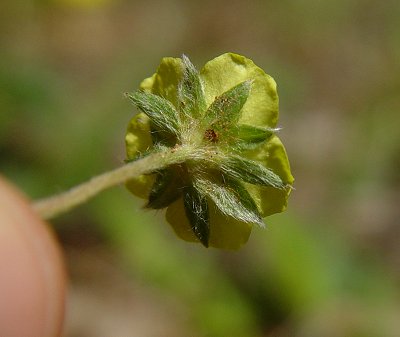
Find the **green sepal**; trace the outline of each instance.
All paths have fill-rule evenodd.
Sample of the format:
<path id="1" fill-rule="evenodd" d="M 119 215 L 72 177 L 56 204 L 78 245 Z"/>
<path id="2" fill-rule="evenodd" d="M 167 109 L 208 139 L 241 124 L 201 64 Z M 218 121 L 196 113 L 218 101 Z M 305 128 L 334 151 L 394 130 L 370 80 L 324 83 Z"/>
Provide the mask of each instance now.
<path id="1" fill-rule="evenodd" d="M 183 197 L 185 212 L 187 217 L 188 217 L 191 228 L 194 234 L 205 247 L 209 246 L 210 225 L 209 220 L 209 213 L 207 200 L 194 186 L 190 184 L 183 188 Z"/>
<path id="2" fill-rule="evenodd" d="M 265 167 L 259 163 L 252 160 L 245 159 L 239 156 L 229 156 L 221 162 L 220 167 L 221 171 L 228 176 L 251 184 L 273 187 L 279 189 L 283 189 L 287 187 L 287 184 L 284 183 L 280 177 L 271 170 Z"/>
<path id="3" fill-rule="evenodd" d="M 151 120 L 150 122 L 150 133 L 152 141 L 155 147 L 156 146 L 161 146 L 172 147 L 177 144 L 178 141 L 176 136 L 167 131 L 157 128 L 157 127 Z"/>
<path id="4" fill-rule="evenodd" d="M 251 80 L 242 82 L 215 98 L 213 102 L 207 110 L 204 117 L 204 125 L 206 128 L 225 132 L 238 122 L 241 114 L 241 110 L 248 98 L 251 86 Z"/>
<path id="5" fill-rule="evenodd" d="M 172 168 L 168 168 L 160 171 L 156 176 L 156 178 L 149 195 L 148 202 L 145 206 L 147 208 L 157 209 L 161 209 L 166 207 L 179 198 L 182 194 L 182 190 L 180 187 L 182 181 L 178 171 Z"/>
<path id="6" fill-rule="evenodd" d="M 218 182 L 208 179 L 197 179 L 195 185 L 199 191 L 213 201 L 216 206 L 223 214 L 248 223 L 254 223 L 264 227 L 264 224 L 262 218 L 253 199 L 244 187 L 240 183 L 233 179 L 226 178 Z"/>
<path id="7" fill-rule="evenodd" d="M 172 103 L 165 99 L 157 95 L 148 92 L 142 91 L 135 91 L 137 92 L 127 94 L 127 97 L 129 97 L 135 106 L 146 114 L 150 119 L 151 123 L 151 127 L 155 132 L 159 130 L 178 138 L 180 134 L 180 126 L 179 117 L 178 113 Z"/>
<path id="8" fill-rule="evenodd" d="M 274 133 L 277 129 L 267 128 L 259 128 L 251 125 L 241 124 L 232 128 L 229 134 L 230 138 L 229 145 L 239 150 L 251 149 L 255 147 L 261 143 L 269 139 Z"/>
<path id="9" fill-rule="evenodd" d="M 183 77 L 178 87 L 178 96 L 180 103 L 180 107 L 184 114 L 193 118 L 199 118 L 204 111 L 206 107 L 203 85 L 198 72 L 187 56 L 182 55 L 183 69 Z"/>
<path id="10" fill-rule="evenodd" d="M 236 193 L 240 200 L 240 201 L 245 208 L 249 211 L 253 213 L 258 219 L 258 220 L 257 224 L 261 226 L 262 227 L 265 225 L 262 219 L 262 217 L 259 211 L 255 202 L 247 190 L 243 185 L 243 184 L 236 180 L 227 177 L 223 177 L 224 182 L 228 185 L 230 189 L 231 189 Z"/>

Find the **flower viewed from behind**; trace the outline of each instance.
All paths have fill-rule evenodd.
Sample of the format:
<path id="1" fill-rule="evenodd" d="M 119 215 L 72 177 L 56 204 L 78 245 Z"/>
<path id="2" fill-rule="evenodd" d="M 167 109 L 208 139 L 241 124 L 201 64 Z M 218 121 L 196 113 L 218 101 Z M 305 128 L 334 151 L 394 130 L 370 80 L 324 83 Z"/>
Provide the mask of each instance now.
<path id="1" fill-rule="evenodd" d="M 237 249 L 248 240 L 253 224 L 264 226 L 263 217 L 285 210 L 293 179 L 284 147 L 276 134 L 278 115 L 278 98 L 275 81 L 248 58 L 228 52 L 208 62 L 199 73 L 187 57 L 177 58 L 163 58 L 155 74 L 141 83 L 140 90 L 127 95 L 140 112 L 130 121 L 126 137 L 127 159 L 131 161 L 152 152 L 168 149 L 172 152 L 183 147 L 191 148 L 192 155 L 177 164 L 170 165 L 149 175 L 143 175 L 128 182 L 127 187 L 136 195 L 147 199 L 146 208 L 159 209 L 167 208 L 166 217 L 178 236 L 185 240 L 201 242 L 205 246 L 230 249 Z"/>

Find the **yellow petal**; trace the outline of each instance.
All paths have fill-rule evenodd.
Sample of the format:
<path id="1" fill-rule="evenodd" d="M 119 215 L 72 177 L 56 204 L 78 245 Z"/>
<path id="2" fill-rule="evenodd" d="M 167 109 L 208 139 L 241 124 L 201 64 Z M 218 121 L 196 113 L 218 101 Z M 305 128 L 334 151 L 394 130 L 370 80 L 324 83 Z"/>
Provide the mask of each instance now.
<path id="1" fill-rule="evenodd" d="M 125 139 L 126 145 L 127 159 L 133 160 L 142 153 L 143 153 L 152 145 L 151 134 L 150 136 L 149 118 L 144 113 L 140 113 L 132 118 L 128 126 L 127 133 Z M 126 183 L 126 187 L 135 195 L 142 198 L 147 198 L 154 181 L 153 175 L 142 175 L 132 179 Z"/>
<path id="2" fill-rule="evenodd" d="M 168 100 L 173 103 L 175 107 L 179 108 L 178 105 L 178 92 L 177 94 L 178 85 L 183 75 L 183 66 L 181 58 L 164 57 L 159 66 L 155 75 L 153 75 L 152 82 L 152 86 L 151 91 L 155 94 L 160 96 Z M 149 87 L 150 79 L 148 83 L 142 83 Z"/>
<path id="3" fill-rule="evenodd" d="M 218 248 L 227 249 L 231 249 L 235 250 L 238 249 L 248 241 L 252 229 L 252 225 L 248 223 L 237 220 L 231 217 L 228 217 L 223 214 L 210 202 L 209 204 L 210 212 L 210 224 L 211 228 L 210 233 L 210 246 Z"/>
<path id="4" fill-rule="evenodd" d="M 150 192 L 155 180 L 155 175 L 140 175 L 126 182 L 126 186 L 129 191 L 133 194 L 140 198 L 147 199 L 148 199 Z"/>
<path id="5" fill-rule="evenodd" d="M 223 215 L 215 206 L 212 202 L 209 202 L 210 220 L 210 233 L 209 246 L 217 248 L 237 250 L 238 249 L 247 242 L 251 232 L 252 225 L 247 223 L 236 220 L 234 218 Z M 166 214 L 166 218 L 169 224 L 171 225 L 177 236 L 184 240 L 192 242 L 198 242 L 198 240 L 192 232 L 188 219 L 186 216 L 182 197 L 168 207 Z"/>
<path id="6" fill-rule="evenodd" d="M 152 76 L 145 79 L 140 83 L 140 89 L 145 91 L 152 92 L 153 85 L 157 74 L 153 74 Z"/>
<path id="7" fill-rule="evenodd" d="M 167 208 L 166 215 L 166 220 L 171 226 L 175 232 L 177 236 L 186 241 L 193 242 L 197 242 L 198 240 L 191 229 L 188 219 L 186 215 L 182 198 L 180 198 L 174 202 Z"/>
<path id="8" fill-rule="evenodd" d="M 127 158 L 129 160 L 135 159 L 139 155 L 149 149 L 152 145 L 152 141 L 150 132 L 149 119 L 144 113 L 139 113 L 130 120 L 128 125 L 127 132 L 125 139 L 126 146 Z"/>
<path id="9" fill-rule="evenodd" d="M 270 168 L 273 172 L 280 176 L 283 181 L 288 184 L 292 184 L 294 180 L 290 170 L 290 166 L 284 146 L 275 134 L 269 141 L 259 146 L 256 150 L 247 152 L 246 156 L 261 163 L 266 167 Z M 246 187 L 256 203 L 263 217 L 284 211 L 287 206 L 287 200 L 291 190 L 290 188 L 284 189 L 283 190 L 269 187 L 264 187 L 246 184 Z"/>
<path id="10" fill-rule="evenodd" d="M 206 63 L 200 74 L 202 81 L 203 79 L 206 101 L 208 106 L 214 101 L 215 97 L 220 95 L 243 81 L 249 80 L 253 81 L 249 96 L 242 110 L 242 115 L 239 121 L 240 123 L 263 127 L 275 127 L 278 119 L 278 97 L 276 88 L 276 84 L 273 78 L 265 73 L 262 69 L 255 65 L 253 61 L 243 56 L 231 53 L 226 53 Z"/>

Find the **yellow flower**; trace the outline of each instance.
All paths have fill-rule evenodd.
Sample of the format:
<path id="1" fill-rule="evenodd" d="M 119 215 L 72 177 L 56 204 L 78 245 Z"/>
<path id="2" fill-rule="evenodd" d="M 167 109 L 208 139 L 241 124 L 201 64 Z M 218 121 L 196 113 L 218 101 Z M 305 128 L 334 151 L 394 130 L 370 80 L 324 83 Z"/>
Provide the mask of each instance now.
<path id="1" fill-rule="evenodd" d="M 136 107 L 142 111 L 133 118 L 129 124 L 126 138 L 127 158 L 130 162 L 145 154 L 167 147 L 172 149 L 189 144 L 196 152 L 191 158 L 180 164 L 175 164 L 149 175 L 143 175 L 128 182 L 127 187 L 136 195 L 148 199 L 147 207 L 157 209 L 167 208 L 166 217 L 178 236 L 187 241 L 201 242 L 205 246 L 232 249 L 237 249 L 248 240 L 253 224 L 263 225 L 263 217 L 285 210 L 293 179 L 284 147 L 275 133 L 278 116 L 278 98 L 275 81 L 249 59 L 233 53 L 227 53 L 209 61 L 199 73 L 186 56 L 179 58 L 164 58 L 155 74 L 141 83 L 140 90 L 128 95 Z"/>

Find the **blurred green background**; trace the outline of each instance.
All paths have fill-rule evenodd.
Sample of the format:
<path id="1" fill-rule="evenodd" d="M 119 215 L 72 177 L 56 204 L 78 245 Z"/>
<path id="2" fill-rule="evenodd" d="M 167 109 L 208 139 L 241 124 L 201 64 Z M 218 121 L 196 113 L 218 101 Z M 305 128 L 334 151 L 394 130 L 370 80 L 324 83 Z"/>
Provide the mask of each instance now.
<path id="1" fill-rule="evenodd" d="M 276 79 L 281 100 L 280 135 L 287 149 L 296 181 L 287 212 L 267 218 L 267 230 L 255 229 L 248 244 L 238 252 L 217 251 L 177 240 L 160 212 L 142 211 L 143 201 L 135 198 L 122 187 L 105 192 L 88 203 L 52 222 L 63 247 L 71 280 L 64 337 L 94 336 L 171 337 L 392 337 L 400 337 L 400 131 L 400 6 L 398 0 L 211 1 L 43 0 L 5 0 L 0 3 L 0 172 L 34 199 L 62 191 L 97 174 L 121 165 L 124 159 L 124 136 L 126 125 L 135 112 L 122 93 L 136 89 L 142 79 L 152 74 L 163 56 L 179 56 L 185 52 L 199 68 L 209 59 L 228 51 L 244 54 Z"/>

